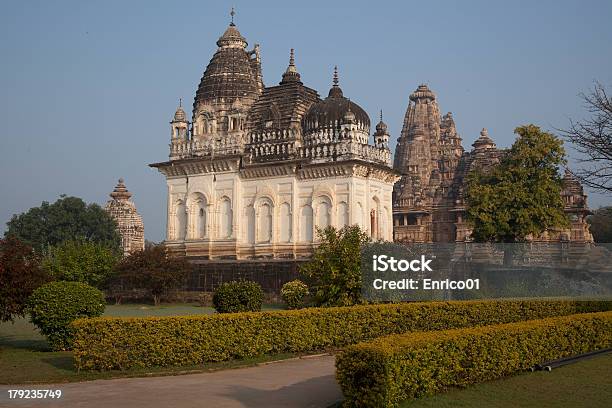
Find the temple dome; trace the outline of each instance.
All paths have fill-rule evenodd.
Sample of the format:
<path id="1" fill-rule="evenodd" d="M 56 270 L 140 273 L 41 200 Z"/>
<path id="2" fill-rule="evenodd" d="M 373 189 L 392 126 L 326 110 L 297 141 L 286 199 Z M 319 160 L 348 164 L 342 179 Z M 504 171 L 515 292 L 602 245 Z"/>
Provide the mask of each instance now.
<path id="1" fill-rule="evenodd" d="M 174 115 L 173 121 L 176 122 L 185 122 L 187 121 L 186 116 L 186 114 L 182 107 L 182 103 L 177 109 Z"/>
<path id="2" fill-rule="evenodd" d="M 376 133 L 379 134 L 385 134 L 387 131 L 388 127 L 386 123 L 383 120 L 382 109 L 380 112 L 380 118 L 379 122 L 376 126 Z"/>
<path id="3" fill-rule="evenodd" d="M 246 98 L 255 99 L 259 93 L 257 76 L 254 65 L 246 49 L 247 42 L 232 22 L 223 35 L 217 40 L 218 49 L 210 61 L 203 75 L 197 90 L 194 103 L 196 105 L 200 102 L 218 102 L 222 99 L 226 102 L 230 102 L 238 98 Z"/>
<path id="4" fill-rule="evenodd" d="M 334 76 L 333 85 L 329 92 L 328 97 L 321 101 L 312 105 L 303 120 L 305 132 L 321 128 L 336 127 L 343 123 L 351 122 L 362 126 L 361 127 L 369 129 L 370 125 L 370 120 L 368 115 L 361 107 L 344 96 L 342 91 L 338 84 L 338 80 L 337 69 L 335 69 Z"/>

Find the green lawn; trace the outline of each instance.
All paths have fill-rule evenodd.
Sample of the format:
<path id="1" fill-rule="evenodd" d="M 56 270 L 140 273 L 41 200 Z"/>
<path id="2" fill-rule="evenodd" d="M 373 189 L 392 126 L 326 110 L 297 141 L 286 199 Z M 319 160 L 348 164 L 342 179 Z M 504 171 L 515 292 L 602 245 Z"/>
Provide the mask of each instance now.
<path id="1" fill-rule="evenodd" d="M 13 323 L 0 323 L 0 384 L 15 384 L 45 382 L 67 382 L 106 378 L 174 374 L 251 365 L 261 362 L 282 359 L 294 356 L 290 354 L 267 356 L 251 359 L 186 367 L 97 372 L 77 372 L 74 367 L 71 352 L 54 352 L 49 350 L 46 340 L 27 319 L 19 318 Z M 106 307 L 105 316 L 137 317 L 152 316 L 187 315 L 209 314 L 213 313 L 214 309 L 190 304 L 166 305 L 157 306 L 138 304 L 110 305 Z M 274 306 L 264 307 L 265 311 L 279 308 Z"/>
<path id="2" fill-rule="evenodd" d="M 612 407 L 612 353 L 607 354 L 555 369 L 550 372 L 543 372 L 527 373 L 499 380 L 473 386 L 460 390 L 454 390 L 441 394 L 404 403 L 401 408 L 417 408 L 434 407 L 438 408 L 453 407 L 478 407 L 499 408 L 522 407 L 590 407 Z"/>

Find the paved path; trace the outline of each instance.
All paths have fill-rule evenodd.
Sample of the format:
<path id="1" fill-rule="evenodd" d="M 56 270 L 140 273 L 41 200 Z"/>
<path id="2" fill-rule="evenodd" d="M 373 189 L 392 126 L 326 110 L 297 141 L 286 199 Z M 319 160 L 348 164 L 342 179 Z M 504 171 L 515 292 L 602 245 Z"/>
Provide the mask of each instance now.
<path id="1" fill-rule="evenodd" d="M 100 380 L 78 383 L 55 384 L 57 385 L 0 386 L 0 407 L 4 408 L 21 407 L 118 408 L 145 408 L 170 407 L 174 408 L 209 407 L 217 408 L 252 407 L 326 407 L 342 399 L 342 394 L 335 380 L 334 356 L 321 356 L 280 362 L 252 367 L 225 370 L 213 372 L 178 376 Z M 61 400 L 9 400 L 7 389 L 62 389 L 62 396 Z"/>

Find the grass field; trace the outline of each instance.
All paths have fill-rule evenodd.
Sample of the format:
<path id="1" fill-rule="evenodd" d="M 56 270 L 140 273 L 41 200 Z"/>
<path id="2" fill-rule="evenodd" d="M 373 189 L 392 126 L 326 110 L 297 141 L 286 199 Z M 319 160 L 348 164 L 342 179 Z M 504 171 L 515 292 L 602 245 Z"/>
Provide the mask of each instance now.
<path id="1" fill-rule="evenodd" d="M 0 384 L 18 384 L 44 382 L 63 382 L 80 381 L 103 378 L 128 377 L 139 376 L 173 374 L 252 365 L 261 362 L 282 359 L 294 356 L 290 354 L 267 356 L 251 359 L 186 367 L 100 372 L 77 372 L 74 367 L 71 352 L 58 352 L 50 351 L 46 340 L 27 319 L 21 318 L 12 323 L 0 323 Z M 189 304 L 179 304 L 154 306 L 150 305 L 137 304 L 131 305 L 108 305 L 104 316 L 130 317 L 185 315 L 212 314 L 215 309 Z M 263 309 L 277 309 L 272 306 Z"/>
<path id="2" fill-rule="evenodd" d="M 592 408 L 612 406 L 612 352 L 594 358 L 554 369 L 550 372 L 543 372 L 527 373 L 499 380 L 473 386 L 460 390 L 454 390 L 441 394 L 404 403 L 401 408 L 423 408 L 434 407 L 438 408 L 477 407 L 499 408 L 522 407 L 554 407 L 567 408 L 586 407 Z"/>

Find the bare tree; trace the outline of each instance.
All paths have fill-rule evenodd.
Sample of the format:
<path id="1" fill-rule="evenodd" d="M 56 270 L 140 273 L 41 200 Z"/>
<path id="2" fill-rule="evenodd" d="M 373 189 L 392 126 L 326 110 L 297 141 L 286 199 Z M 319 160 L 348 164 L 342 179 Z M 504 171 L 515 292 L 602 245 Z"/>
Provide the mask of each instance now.
<path id="1" fill-rule="evenodd" d="M 560 130 L 566 140 L 572 143 L 576 151 L 582 155 L 577 158 L 582 167 L 574 173 L 584 185 L 601 192 L 612 194 L 612 99 L 608 96 L 604 87 L 601 83 L 595 82 L 594 87 L 589 94 L 580 94 L 587 110 L 591 114 L 589 118 L 581 121 L 570 120 L 570 128 L 566 130 Z"/>

